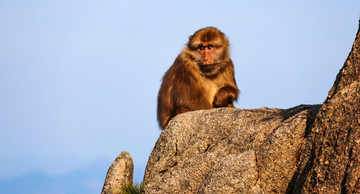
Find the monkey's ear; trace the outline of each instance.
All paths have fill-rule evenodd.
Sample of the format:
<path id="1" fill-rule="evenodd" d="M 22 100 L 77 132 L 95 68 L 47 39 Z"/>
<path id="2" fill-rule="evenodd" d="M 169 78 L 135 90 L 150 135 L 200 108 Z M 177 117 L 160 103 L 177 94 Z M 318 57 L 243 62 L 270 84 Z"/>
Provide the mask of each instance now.
<path id="1" fill-rule="evenodd" d="M 190 39 L 187 45 L 188 48 L 193 51 L 198 49 L 201 44 L 201 42 L 196 41 L 192 41 Z"/>

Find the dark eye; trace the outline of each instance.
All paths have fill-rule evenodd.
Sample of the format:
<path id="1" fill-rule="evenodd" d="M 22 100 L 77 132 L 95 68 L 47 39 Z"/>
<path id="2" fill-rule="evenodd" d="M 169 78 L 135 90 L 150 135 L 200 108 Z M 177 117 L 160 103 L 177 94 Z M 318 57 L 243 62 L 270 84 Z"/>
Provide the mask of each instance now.
<path id="1" fill-rule="evenodd" d="M 199 46 L 200 51 L 201 50 L 205 50 L 206 47 L 204 46 Z"/>
<path id="2" fill-rule="evenodd" d="M 207 47 L 210 51 L 213 47 L 212 45 L 208 45 Z"/>

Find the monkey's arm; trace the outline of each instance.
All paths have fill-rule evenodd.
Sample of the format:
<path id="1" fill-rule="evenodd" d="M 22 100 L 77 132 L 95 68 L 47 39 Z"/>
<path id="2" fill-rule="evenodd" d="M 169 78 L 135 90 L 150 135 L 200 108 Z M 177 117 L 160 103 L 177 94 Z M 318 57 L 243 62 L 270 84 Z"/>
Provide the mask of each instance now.
<path id="1" fill-rule="evenodd" d="M 236 101 L 238 96 L 239 90 L 236 88 L 230 86 L 226 86 L 224 87 L 219 89 L 219 91 L 215 94 L 213 102 L 213 106 L 216 108 L 217 107 L 234 107 L 233 105 L 233 101 Z"/>

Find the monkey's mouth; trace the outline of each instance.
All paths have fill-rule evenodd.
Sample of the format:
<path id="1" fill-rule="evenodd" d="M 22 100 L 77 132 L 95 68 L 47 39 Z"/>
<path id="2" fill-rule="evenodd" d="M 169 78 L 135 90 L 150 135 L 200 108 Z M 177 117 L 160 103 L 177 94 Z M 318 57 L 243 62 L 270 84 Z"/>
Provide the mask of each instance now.
<path id="1" fill-rule="evenodd" d="M 210 68 L 214 67 L 218 65 L 218 63 L 214 63 L 210 64 L 199 63 L 199 66 L 202 68 Z"/>
<path id="2" fill-rule="evenodd" d="M 216 69 L 218 64 L 216 63 L 212 63 L 214 64 L 199 64 L 199 67 L 200 69 L 203 73 L 208 74 L 214 71 L 214 69 Z"/>
<path id="3" fill-rule="evenodd" d="M 201 63 L 200 65 L 204 66 L 208 66 L 215 65 L 214 63 L 210 64 L 211 63 Z"/>

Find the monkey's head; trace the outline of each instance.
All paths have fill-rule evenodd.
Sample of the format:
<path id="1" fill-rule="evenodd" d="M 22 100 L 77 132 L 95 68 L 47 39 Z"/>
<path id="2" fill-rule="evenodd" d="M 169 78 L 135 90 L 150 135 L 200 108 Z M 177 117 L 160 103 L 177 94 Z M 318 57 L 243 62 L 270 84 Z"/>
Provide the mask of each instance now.
<path id="1" fill-rule="evenodd" d="M 230 61 L 229 54 L 229 42 L 225 34 L 220 31 L 216 28 L 212 27 L 206 27 L 195 32 L 189 39 L 187 46 L 190 51 L 191 58 L 197 63 L 202 74 L 206 76 L 213 76 L 219 73 L 226 65 Z"/>

